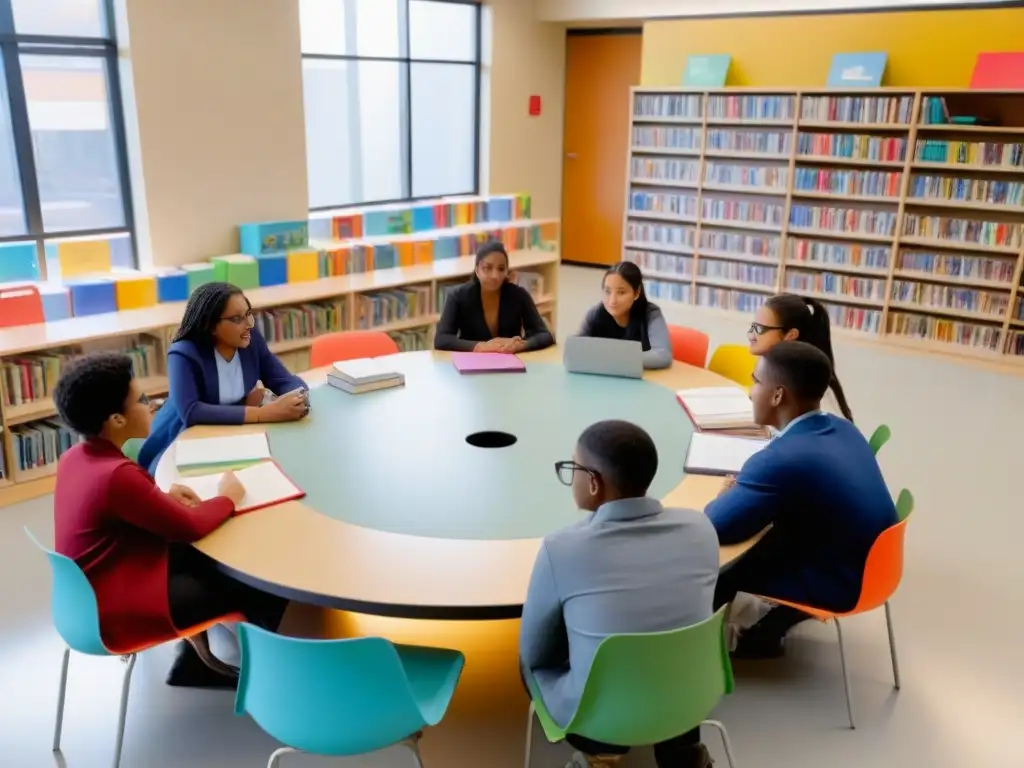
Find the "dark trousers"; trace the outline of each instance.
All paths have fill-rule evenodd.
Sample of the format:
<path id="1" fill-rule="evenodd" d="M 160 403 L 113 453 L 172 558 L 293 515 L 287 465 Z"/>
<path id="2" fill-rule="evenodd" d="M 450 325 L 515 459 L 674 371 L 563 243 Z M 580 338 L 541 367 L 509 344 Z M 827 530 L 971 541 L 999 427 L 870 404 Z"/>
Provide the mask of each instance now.
<path id="1" fill-rule="evenodd" d="M 219 571 L 211 560 L 189 545 L 172 544 L 170 548 L 168 590 L 171 619 L 177 628 L 183 629 L 203 623 L 232 612 L 242 613 L 250 623 L 272 631 L 277 629 L 283 617 L 288 601 L 246 585 Z"/>
<path id="2" fill-rule="evenodd" d="M 700 726 L 672 739 L 655 745 L 654 750 L 656 762 L 659 768 L 676 768 L 687 765 L 687 761 L 693 759 L 693 748 L 700 743 Z M 631 748 L 606 744 L 573 734 L 568 734 L 565 739 L 573 748 L 587 755 L 626 755 Z"/>
<path id="3" fill-rule="evenodd" d="M 692 758 L 692 749 L 700 743 L 700 726 L 690 731 L 654 746 L 656 762 L 659 768 L 678 768 L 686 765 L 686 761 Z M 587 755 L 626 755 L 631 748 L 599 742 L 576 734 L 566 734 L 566 741 L 575 749 Z M 520 675 L 528 697 L 532 695 L 526 682 L 524 670 L 520 666 Z"/>
<path id="4" fill-rule="evenodd" d="M 716 611 L 722 606 L 733 601 L 738 592 L 770 596 L 770 589 L 765 588 L 775 566 L 765 555 L 765 548 L 760 549 L 763 539 L 738 560 L 721 571 L 718 578 L 714 599 L 714 607 Z M 777 606 L 771 610 L 754 625 L 748 632 L 757 627 L 759 633 L 763 633 L 764 639 L 775 638 L 781 639 L 796 625 L 811 618 L 809 615 L 787 606 Z"/>

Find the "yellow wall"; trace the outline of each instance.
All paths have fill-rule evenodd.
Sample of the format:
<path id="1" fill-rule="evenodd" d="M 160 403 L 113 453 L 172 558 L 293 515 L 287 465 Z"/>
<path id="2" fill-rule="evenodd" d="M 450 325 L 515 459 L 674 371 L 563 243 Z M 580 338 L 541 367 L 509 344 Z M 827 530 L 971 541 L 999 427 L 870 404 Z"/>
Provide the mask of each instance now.
<path id="1" fill-rule="evenodd" d="M 305 218 L 308 214 L 298 6 L 294 0 L 172 0 L 127 0 L 122 56 L 126 73 L 126 118 L 128 122 L 140 259 L 145 264 L 164 266 L 193 262 L 237 250 L 237 224 L 252 220 Z"/>
<path id="2" fill-rule="evenodd" d="M 879 13 L 667 20 L 647 22 L 644 26 L 642 84 L 656 86 L 681 85 L 686 58 L 692 54 L 732 54 L 728 86 L 824 87 L 834 52 L 883 51 L 889 55 L 884 85 L 932 87 L 967 87 L 978 52 L 1021 50 L 1024 27 L 1024 9 L 1014 9 L 942 10 Z"/>
<path id="3" fill-rule="evenodd" d="M 565 29 L 560 25 L 536 21 L 531 3 L 526 0 L 488 0 L 493 20 L 493 49 L 490 69 L 489 160 L 489 191 L 494 194 L 529 192 L 533 198 L 533 215 L 537 217 L 556 217 L 560 215 L 561 202 L 565 61 Z M 536 118 L 528 115 L 528 101 L 531 94 L 541 95 L 543 113 Z"/>

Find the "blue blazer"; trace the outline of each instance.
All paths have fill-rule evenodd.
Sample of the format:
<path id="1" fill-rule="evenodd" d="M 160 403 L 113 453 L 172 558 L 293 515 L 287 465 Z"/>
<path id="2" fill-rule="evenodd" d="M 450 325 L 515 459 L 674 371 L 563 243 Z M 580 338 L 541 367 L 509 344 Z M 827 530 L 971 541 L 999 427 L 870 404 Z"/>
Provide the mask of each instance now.
<path id="1" fill-rule="evenodd" d="M 162 454 L 184 429 L 199 424 L 231 425 L 244 423 L 244 400 L 234 404 L 220 404 L 219 378 L 212 345 L 198 344 L 185 339 L 172 344 L 168 350 L 167 369 L 169 381 L 169 400 L 155 415 L 150 433 L 139 454 L 139 464 L 153 473 Z M 251 392 L 259 380 L 264 387 L 279 395 L 307 386 L 302 380 L 290 373 L 271 351 L 257 329 L 252 328 L 250 346 L 238 350 L 241 362 L 246 393 Z"/>
<path id="2" fill-rule="evenodd" d="M 895 506 L 870 446 L 855 425 L 830 414 L 819 414 L 801 420 L 746 462 L 732 488 L 705 508 L 723 545 L 745 542 L 769 525 L 773 526 L 743 560 L 750 569 L 752 583 L 739 588 L 835 611 L 850 610 L 857 602 L 868 551 L 879 534 L 897 522 Z"/>

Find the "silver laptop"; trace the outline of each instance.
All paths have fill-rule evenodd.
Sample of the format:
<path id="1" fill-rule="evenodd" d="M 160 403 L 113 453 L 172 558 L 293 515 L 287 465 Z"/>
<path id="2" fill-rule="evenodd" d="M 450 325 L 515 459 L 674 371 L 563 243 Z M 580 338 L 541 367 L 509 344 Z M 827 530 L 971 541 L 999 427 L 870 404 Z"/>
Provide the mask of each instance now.
<path id="1" fill-rule="evenodd" d="M 591 337 L 571 336 L 566 339 L 564 346 L 563 361 L 567 372 L 634 378 L 640 378 L 643 374 L 642 347 L 641 342 Z"/>

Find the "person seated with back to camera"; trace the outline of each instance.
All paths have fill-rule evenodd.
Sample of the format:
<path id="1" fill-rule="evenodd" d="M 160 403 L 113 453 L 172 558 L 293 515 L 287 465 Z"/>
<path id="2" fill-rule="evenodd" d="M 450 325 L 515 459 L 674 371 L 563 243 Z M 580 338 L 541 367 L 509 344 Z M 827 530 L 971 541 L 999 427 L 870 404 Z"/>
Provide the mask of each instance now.
<path id="1" fill-rule="evenodd" d="M 628 421 L 601 421 L 586 429 L 578 440 L 572 460 L 555 464 L 560 480 L 571 487 L 576 506 L 590 514 L 577 523 L 545 537 L 535 563 L 523 609 L 520 636 L 520 662 L 523 675 L 534 682 L 553 717 L 563 725 L 570 721 L 577 707 L 600 641 L 615 634 L 660 632 L 682 628 L 708 619 L 712 614 L 713 597 L 719 566 L 719 546 L 713 527 L 704 514 L 686 509 L 665 509 L 659 501 L 646 495 L 658 468 L 658 456 L 654 442 L 646 431 Z M 655 754 L 659 768 L 706 768 L 712 764 L 697 728 L 655 746 Z M 567 768 L 614 765 L 629 748 L 597 742 L 571 733 L 566 740 L 579 751 Z"/>
<path id="2" fill-rule="evenodd" d="M 668 327 L 660 308 L 648 300 L 644 289 L 642 272 L 636 264 L 624 260 L 608 269 L 602 279 L 603 300 L 587 313 L 578 332 L 578 336 L 597 337 L 641 342 L 644 369 L 662 369 L 672 366 L 672 353 Z"/>
<path id="3" fill-rule="evenodd" d="M 132 374 L 132 359 L 122 353 L 102 353 L 76 360 L 62 373 L 53 395 L 61 420 L 85 439 L 68 450 L 59 460 L 54 495 L 55 551 L 76 561 L 96 593 L 100 634 L 107 648 L 124 649 L 174 640 L 178 632 L 236 611 L 266 629 L 276 630 L 288 602 L 240 583 L 219 571 L 211 561 L 191 546 L 229 519 L 246 491 L 231 472 L 225 473 L 216 498 L 202 502 L 190 488 L 174 485 L 164 494 L 145 470 L 121 453 L 125 441 L 147 437 L 151 422 L 151 406 Z M 205 633 L 180 644 L 177 657 L 166 681 L 169 685 L 204 687 L 236 686 L 239 672 L 213 655 Z"/>
<path id="4" fill-rule="evenodd" d="M 212 282 L 198 287 L 188 300 L 182 321 L 168 350 L 167 369 L 169 384 L 169 401 L 157 412 L 150 435 L 139 452 L 139 463 L 154 473 L 161 456 L 184 429 L 197 425 L 229 425 L 296 421 L 308 413 L 307 386 L 303 380 L 289 372 L 270 350 L 255 325 L 251 304 L 240 289 L 228 283 Z M 279 397 L 264 406 L 265 390 L 257 385 L 258 381 Z"/>
<path id="5" fill-rule="evenodd" d="M 436 327 L 434 345 L 435 350 L 513 353 L 543 349 L 554 344 L 553 336 L 539 313 L 532 297 L 527 290 L 509 280 L 509 256 L 501 242 L 491 241 L 480 246 L 476 254 L 474 274 L 470 281 L 456 288 L 447 295 L 441 317 Z"/>
<path id="6" fill-rule="evenodd" d="M 779 435 L 747 461 L 737 477 L 704 509 L 723 545 L 742 543 L 772 526 L 752 548 L 720 574 L 715 599 L 716 608 L 732 601 L 737 592 L 768 596 L 839 612 L 851 610 L 858 600 L 868 552 L 879 535 L 897 522 L 896 510 L 871 447 L 858 429 L 849 421 L 821 411 L 821 401 L 833 377 L 831 362 L 823 352 L 806 342 L 784 341 L 769 348 L 758 360 L 750 393 L 756 423 L 777 429 Z M 746 658 L 770 658 L 782 655 L 784 636 L 793 626 L 812 617 L 789 607 L 775 607 L 741 635 L 734 655 Z"/>

